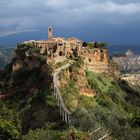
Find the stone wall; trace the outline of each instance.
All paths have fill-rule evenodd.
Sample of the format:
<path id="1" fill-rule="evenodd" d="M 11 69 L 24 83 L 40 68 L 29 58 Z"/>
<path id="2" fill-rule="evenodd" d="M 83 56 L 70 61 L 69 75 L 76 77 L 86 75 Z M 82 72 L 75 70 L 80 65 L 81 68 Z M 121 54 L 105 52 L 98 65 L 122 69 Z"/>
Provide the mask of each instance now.
<path id="1" fill-rule="evenodd" d="M 83 58 L 84 62 L 84 69 L 96 72 L 96 73 L 100 73 L 108 71 L 108 50 L 105 48 L 100 49 L 100 48 L 89 49 L 83 48 L 80 53 L 80 56 Z"/>

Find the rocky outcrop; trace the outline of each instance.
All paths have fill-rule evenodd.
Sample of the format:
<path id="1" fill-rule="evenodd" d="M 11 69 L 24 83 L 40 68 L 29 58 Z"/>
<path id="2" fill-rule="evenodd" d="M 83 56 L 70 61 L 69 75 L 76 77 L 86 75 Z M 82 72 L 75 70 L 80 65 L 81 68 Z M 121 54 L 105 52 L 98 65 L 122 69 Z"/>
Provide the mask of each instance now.
<path id="1" fill-rule="evenodd" d="M 136 72 L 140 72 L 140 56 L 139 55 L 135 55 L 131 50 L 128 50 L 125 54 L 125 56 L 115 57 L 111 58 L 119 65 L 121 71 L 124 72 L 130 72 L 128 73 Z"/>
<path id="2" fill-rule="evenodd" d="M 45 64 L 46 62 L 46 57 L 41 54 L 40 55 L 40 50 L 36 47 L 30 47 L 32 46 L 26 47 L 27 46 L 23 46 L 21 47 L 17 47 L 17 49 L 16 49 L 13 57 L 12 60 L 11 65 L 12 63 L 12 71 L 14 72 L 20 70 L 18 69 L 31 70 L 35 68 L 38 68 L 42 63 Z"/>

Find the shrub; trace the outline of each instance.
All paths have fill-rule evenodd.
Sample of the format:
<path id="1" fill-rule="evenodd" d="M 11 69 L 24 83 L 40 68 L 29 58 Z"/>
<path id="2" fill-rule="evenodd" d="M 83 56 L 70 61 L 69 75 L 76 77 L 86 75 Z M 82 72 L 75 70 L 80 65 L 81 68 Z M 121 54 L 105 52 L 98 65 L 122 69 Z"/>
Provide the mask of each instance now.
<path id="1" fill-rule="evenodd" d="M 20 139 L 20 132 L 19 131 L 13 123 L 12 121 L 8 120 L 0 119 L 0 139 L 4 140 L 8 140 L 8 139 L 12 140 L 16 140 Z"/>
<path id="2" fill-rule="evenodd" d="M 78 104 L 86 108 L 87 109 L 89 109 L 95 106 L 96 104 L 95 100 L 93 100 L 95 99 L 90 97 L 84 96 L 80 96 L 78 99 Z"/>
<path id="3" fill-rule="evenodd" d="M 32 131 L 34 130 L 29 130 L 31 131 L 27 134 L 29 135 L 24 136 L 23 140 L 85 140 L 83 139 L 87 140 L 86 139 L 88 140 L 89 136 L 89 134 L 87 133 L 74 128 L 75 127 L 70 127 L 68 130 L 64 131 L 46 130 L 48 129 L 39 129 Z"/>

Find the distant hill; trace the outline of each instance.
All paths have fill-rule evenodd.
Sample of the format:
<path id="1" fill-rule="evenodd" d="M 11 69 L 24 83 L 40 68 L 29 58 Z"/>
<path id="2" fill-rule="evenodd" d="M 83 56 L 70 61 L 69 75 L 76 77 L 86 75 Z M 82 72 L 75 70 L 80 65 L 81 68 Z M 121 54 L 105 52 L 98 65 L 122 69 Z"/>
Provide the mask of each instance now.
<path id="1" fill-rule="evenodd" d="M 10 62 L 14 49 L 13 47 L 9 48 L 10 47 L 6 48 L 8 47 L 0 47 L 0 69 L 4 68 L 9 62 L 10 64 Z"/>
<path id="2" fill-rule="evenodd" d="M 130 72 L 128 73 L 138 72 L 136 73 L 140 72 L 140 55 L 136 55 L 132 50 L 128 50 L 125 54 L 121 56 L 122 55 L 118 56 L 114 56 L 112 59 L 117 63 L 118 63 L 122 72 Z"/>
<path id="3" fill-rule="evenodd" d="M 112 45 L 108 46 L 110 56 L 111 55 L 118 54 L 122 54 L 126 52 L 127 50 L 131 49 L 135 54 L 140 55 L 140 45 Z"/>

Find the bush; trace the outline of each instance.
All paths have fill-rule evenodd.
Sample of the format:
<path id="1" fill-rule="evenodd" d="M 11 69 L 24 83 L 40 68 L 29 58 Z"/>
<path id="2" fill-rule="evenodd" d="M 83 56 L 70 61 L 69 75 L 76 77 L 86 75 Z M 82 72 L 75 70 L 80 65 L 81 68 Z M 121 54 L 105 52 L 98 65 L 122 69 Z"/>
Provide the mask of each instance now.
<path id="1" fill-rule="evenodd" d="M 74 128 L 75 127 L 70 127 L 68 130 L 64 131 L 46 130 L 48 129 L 39 129 L 32 131 L 34 130 L 29 130 L 31 131 L 27 134 L 29 135 L 24 136 L 23 140 L 85 140 L 83 139 L 87 140 L 86 139 L 88 140 L 89 136 L 89 134 L 87 133 Z"/>
<path id="2" fill-rule="evenodd" d="M 78 57 L 76 63 L 79 68 L 84 64 L 83 58 L 82 57 Z"/>
<path id="3" fill-rule="evenodd" d="M 20 132 L 19 131 L 13 123 L 12 121 L 8 120 L 0 119 L 0 139 L 5 140 L 10 140 L 8 139 L 12 140 L 16 140 L 20 139 Z"/>
<path id="4" fill-rule="evenodd" d="M 112 100 L 114 102 L 118 104 L 120 104 L 121 100 L 119 96 L 117 91 L 115 91 L 117 90 L 112 87 L 110 87 L 108 91 L 108 95 Z"/>
<path id="5" fill-rule="evenodd" d="M 75 63 L 73 63 L 69 68 L 70 73 L 71 72 L 75 72 L 79 70 L 79 69 L 84 63 L 83 58 L 81 57 L 79 57 L 75 59 Z"/>
<path id="6" fill-rule="evenodd" d="M 95 99 L 90 97 L 84 96 L 80 96 L 78 99 L 78 104 L 82 106 L 87 109 L 89 109 L 95 106 L 96 104 L 95 100 L 93 100 Z"/>

